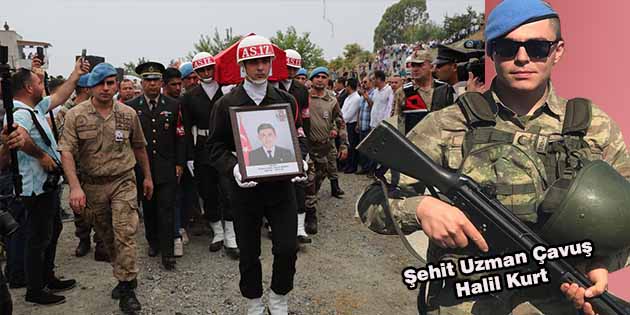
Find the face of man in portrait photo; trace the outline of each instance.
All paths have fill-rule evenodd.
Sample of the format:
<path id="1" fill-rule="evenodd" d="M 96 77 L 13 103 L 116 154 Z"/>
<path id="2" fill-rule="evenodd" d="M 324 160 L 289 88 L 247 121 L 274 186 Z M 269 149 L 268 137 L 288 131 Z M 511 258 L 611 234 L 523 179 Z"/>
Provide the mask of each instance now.
<path id="1" fill-rule="evenodd" d="M 275 144 L 277 139 L 277 137 L 276 133 L 274 129 L 271 125 L 265 125 L 260 128 L 259 127 L 258 136 L 258 137 L 263 146 L 266 150 L 271 150 Z"/>

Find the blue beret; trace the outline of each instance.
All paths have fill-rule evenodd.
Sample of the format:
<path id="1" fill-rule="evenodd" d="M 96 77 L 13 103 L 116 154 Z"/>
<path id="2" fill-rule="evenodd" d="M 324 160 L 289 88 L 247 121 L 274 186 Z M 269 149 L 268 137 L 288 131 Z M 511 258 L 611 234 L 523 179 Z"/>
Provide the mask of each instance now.
<path id="1" fill-rule="evenodd" d="M 304 68 L 300 68 L 296 74 L 296 76 L 302 75 L 306 77 L 307 75 L 307 70 Z"/>
<path id="2" fill-rule="evenodd" d="M 485 31 L 485 39 L 487 44 L 495 39 L 499 38 L 514 30 L 522 25 L 549 18 L 558 17 L 558 15 L 549 4 L 541 0 L 504 0 L 493 9 L 488 18 Z"/>
<path id="3" fill-rule="evenodd" d="M 117 76 L 117 71 L 111 64 L 107 63 L 100 63 L 93 68 L 89 76 L 88 83 L 88 87 L 92 87 L 99 84 L 106 78 L 112 76 Z"/>
<path id="4" fill-rule="evenodd" d="M 328 68 L 324 67 L 316 67 L 311 73 L 309 79 L 312 79 L 319 74 L 323 73 L 327 75 L 329 75 L 329 73 Z"/>
<path id="5" fill-rule="evenodd" d="M 181 71 L 181 78 L 183 79 L 189 76 L 193 71 L 192 63 L 190 62 L 185 62 L 187 63 L 183 63 L 179 68 L 180 73 Z"/>
<path id="6" fill-rule="evenodd" d="M 84 88 L 89 87 L 88 82 L 90 74 L 88 73 L 81 76 L 80 76 L 79 80 L 77 84 L 78 87 Z"/>

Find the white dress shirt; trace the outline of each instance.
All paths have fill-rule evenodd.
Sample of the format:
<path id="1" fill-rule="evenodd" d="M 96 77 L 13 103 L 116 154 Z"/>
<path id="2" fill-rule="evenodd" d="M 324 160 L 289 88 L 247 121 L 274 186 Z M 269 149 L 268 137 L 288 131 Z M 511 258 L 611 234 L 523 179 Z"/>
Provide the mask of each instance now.
<path id="1" fill-rule="evenodd" d="M 380 122 L 385 119 L 389 117 L 391 111 L 394 98 L 394 94 L 392 88 L 388 85 L 387 85 L 381 89 L 376 88 L 374 91 L 374 94 L 372 98 L 373 103 L 371 111 L 370 122 L 370 127 L 373 128 L 377 127 Z"/>
<path id="2" fill-rule="evenodd" d="M 343 119 L 347 123 L 356 123 L 357 121 L 359 111 L 362 98 L 359 95 L 357 91 L 352 92 L 345 100 L 341 110 Z"/>

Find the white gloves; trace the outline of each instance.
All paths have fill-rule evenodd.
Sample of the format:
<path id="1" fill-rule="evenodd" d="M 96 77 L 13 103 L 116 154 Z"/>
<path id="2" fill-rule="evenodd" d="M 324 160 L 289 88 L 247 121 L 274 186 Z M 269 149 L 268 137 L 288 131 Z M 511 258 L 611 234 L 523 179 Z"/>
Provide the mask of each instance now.
<path id="1" fill-rule="evenodd" d="M 258 183 L 254 181 L 242 182 L 242 177 L 239 170 L 239 166 L 240 165 L 236 164 L 233 169 L 233 175 L 238 186 L 242 188 L 250 188 L 255 187 Z"/>
<path id="2" fill-rule="evenodd" d="M 291 179 L 292 184 L 293 183 L 304 182 L 308 180 L 307 169 L 308 171 L 308 164 L 307 162 L 303 160 L 303 169 L 304 173 L 303 176 L 297 176 Z"/>
<path id="3" fill-rule="evenodd" d="M 193 177 L 194 175 L 194 161 L 190 160 L 192 161 L 187 161 L 187 167 Z"/>

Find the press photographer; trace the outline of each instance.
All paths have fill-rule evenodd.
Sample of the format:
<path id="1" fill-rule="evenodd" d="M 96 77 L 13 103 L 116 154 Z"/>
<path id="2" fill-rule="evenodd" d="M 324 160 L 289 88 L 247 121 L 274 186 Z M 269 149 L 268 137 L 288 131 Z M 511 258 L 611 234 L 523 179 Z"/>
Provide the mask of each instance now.
<path id="1" fill-rule="evenodd" d="M 58 206 L 59 182 L 61 178 L 60 156 L 57 150 L 57 142 L 46 118 L 47 112 L 64 103 L 72 94 L 81 75 L 88 73 L 90 64 L 80 59 L 75 63 L 75 69 L 63 85 L 58 88 L 54 94 L 49 97 L 44 97 L 44 78 L 36 73 L 36 63 L 33 70 L 19 69 L 11 78 L 14 108 L 13 112 L 15 123 L 26 131 L 29 137 L 17 155 L 22 179 L 22 198 L 23 212 L 15 214 L 22 228 L 23 245 L 19 239 L 12 239 L 9 250 L 10 256 L 13 248 L 24 247 L 24 268 L 27 290 L 25 298 L 27 302 L 45 305 L 62 303 L 66 298 L 52 293 L 69 289 L 77 285 L 75 280 L 59 280 L 53 272 L 57 240 L 61 231 L 60 213 Z M 19 266 L 9 266 L 11 270 L 20 269 Z"/>

